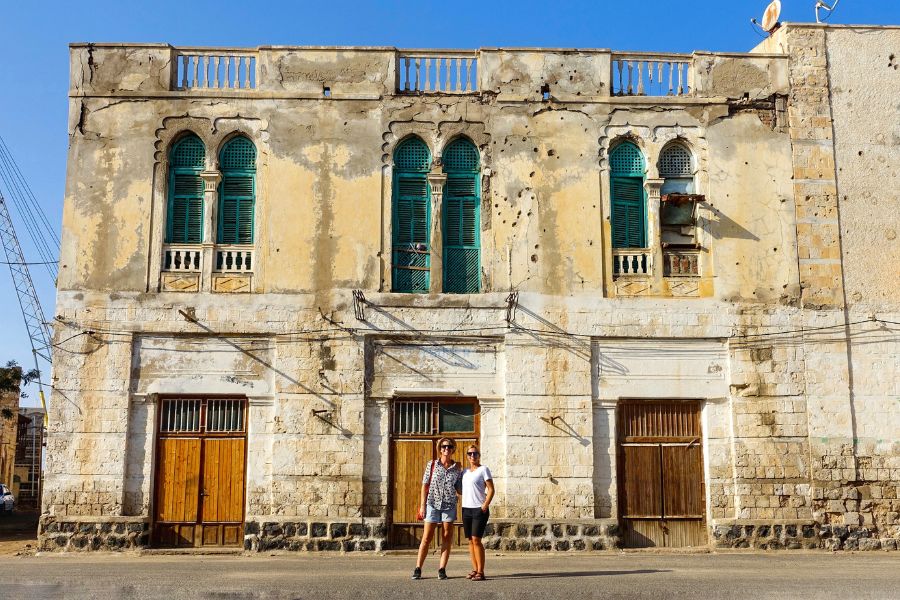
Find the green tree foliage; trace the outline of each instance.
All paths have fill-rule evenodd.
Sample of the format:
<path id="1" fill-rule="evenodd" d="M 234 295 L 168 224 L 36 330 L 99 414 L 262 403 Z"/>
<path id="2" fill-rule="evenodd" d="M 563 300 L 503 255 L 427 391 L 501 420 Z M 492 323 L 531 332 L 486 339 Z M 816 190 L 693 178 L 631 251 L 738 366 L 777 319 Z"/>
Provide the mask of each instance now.
<path id="1" fill-rule="evenodd" d="M 0 367 L 0 393 L 9 392 L 18 392 L 23 399 L 28 396 L 20 390 L 24 386 L 39 378 L 40 374 L 37 369 L 32 369 L 28 371 L 24 371 L 15 360 L 11 360 L 6 363 L 5 367 Z M 0 418 L 7 419 L 13 418 L 15 414 L 12 410 L 5 408 L 0 411 Z"/>

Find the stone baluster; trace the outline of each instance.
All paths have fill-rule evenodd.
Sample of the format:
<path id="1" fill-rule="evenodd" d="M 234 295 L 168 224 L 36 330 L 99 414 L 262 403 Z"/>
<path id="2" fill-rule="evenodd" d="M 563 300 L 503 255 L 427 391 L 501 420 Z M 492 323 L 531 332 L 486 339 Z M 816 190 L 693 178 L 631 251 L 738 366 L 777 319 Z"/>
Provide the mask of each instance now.
<path id="1" fill-rule="evenodd" d="M 637 91 L 638 95 L 644 95 L 643 71 L 644 63 L 643 61 L 637 61 L 637 67 L 638 81 L 637 83 L 638 87 Z"/>
<path id="2" fill-rule="evenodd" d="M 405 77 L 404 89 L 409 92 L 410 88 L 410 68 L 411 58 L 407 57 L 402 58 L 404 67 Z"/>
<path id="3" fill-rule="evenodd" d="M 182 78 L 180 86 L 183 90 L 187 88 L 187 84 L 189 63 L 189 57 L 182 55 L 179 58 L 179 62 L 181 62 L 182 70 Z"/>

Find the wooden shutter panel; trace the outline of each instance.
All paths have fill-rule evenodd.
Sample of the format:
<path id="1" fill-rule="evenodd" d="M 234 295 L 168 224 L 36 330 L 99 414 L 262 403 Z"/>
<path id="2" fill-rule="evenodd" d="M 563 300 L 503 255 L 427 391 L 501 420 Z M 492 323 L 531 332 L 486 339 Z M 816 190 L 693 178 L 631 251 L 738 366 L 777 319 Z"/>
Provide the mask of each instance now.
<path id="1" fill-rule="evenodd" d="M 169 194 L 169 210 L 167 232 L 167 243 L 194 244 L 202 242 L 203 232 L 203 180 L 195 173 L 189 172 L 185 173 L 176 171 L 171 178 Z"/>
<path id="2" fill-rule="evenodd" d="M 204 183 L 199 175 L 205 165 L 205 148 L 201 140 L 195 135 L 187 135 L 176 143 L 171 149 L 169 160 L 169 182 L 167 209 L 166 236 L 166 243 L 189 244 L 197 244 L 203 242 L 203 217 Z"/>
<path id="3" fill-rule="evenodd" d="M 221 189 L 221 197 L 219 215 L 219 243 L 228 244 L 253 244 L 253 234 L 255 195 L 255 179 L 253 175 L 246 174 L 240 175 L 224 174 Z"/>
<path id="4" fill-rule="evenodd" d="M 643 179 L 635 177 L 613 177 L 611 181 L 612 242 L 613 248 L 646 248 L 645 216 Z"/>
<path id="5" fill-rule="evenodd" d="M 480 289 L 480 247 L 478 173 L 455 174 L 450 172 L 444 188 L 443 205 L 444 285 L 442 290 L 446 293 L 478 293 Z"/>
<path id="6" fill-rule="evenodd" d="M 400 173 L 395 179 L 393 236 L 394 240 L 393 263 L 393 290 L 399 292 L 427 292 L 429 285 L 430 254 L 429 243 L 430 236 L 429 225 L 429 185 L 425 175 L 416 173 L 404 174 Z"/>

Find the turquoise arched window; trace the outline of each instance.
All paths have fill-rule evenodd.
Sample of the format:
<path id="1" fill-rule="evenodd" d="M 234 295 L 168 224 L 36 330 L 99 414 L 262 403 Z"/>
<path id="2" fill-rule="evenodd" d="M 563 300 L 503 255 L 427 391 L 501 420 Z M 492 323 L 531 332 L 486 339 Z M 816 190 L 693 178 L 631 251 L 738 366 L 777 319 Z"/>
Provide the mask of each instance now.
<path id="1" fill-rule="evenodd" d="M 614 148 L 610 155 L 612 248 L 645 248 L 647 243 L 646 197 L 644 187 L 645 162 L 643 155 L 637 146 L 630 142 L 623 142 Z"/>
<path id="2" fill-rule="evenodd" d="M 190 134 L 183 137 L 171 147 L 169 159 L 168 195 L 166 229 L 166 242 L 177 244 L 198 244 L 203 241 L 204 197 L 204 183 L 200 176 L 205 166 L 205 146 L 196 134 Z"/>
<path id="3" fill-rule="evenodd" d="M 219 189 L 218 230 L 217 241 L 221 244 L 252 244 L 254 240 L 254 230 L 256 187 L 256 148 L 249 139 L 240 136 L 232 139 L 225 144 L 220 152 L 219 161 L 222 177 Z"/>
<path id="4" fill-rule="evenodd" d="M 444 187 L 442 203 L 443 259 L 443 291 L 447 293 L 476 293 L 480 291 L 480 201 L 481 191 L 479 150 L 471 141 L 465 138 L 458 138 L 450 143 L 443 152 L 443 165 L 447 178 Z"/>
<path id="5" fill-rule="evenodd" d="M 392 197 L 392 291 L 428 293 L 430 284 L 430 187 L 427 177 L 431 164 L 431 155 L 427 146 L 420 138 L 412 137 L 400 143 L 394 153 Z"/>

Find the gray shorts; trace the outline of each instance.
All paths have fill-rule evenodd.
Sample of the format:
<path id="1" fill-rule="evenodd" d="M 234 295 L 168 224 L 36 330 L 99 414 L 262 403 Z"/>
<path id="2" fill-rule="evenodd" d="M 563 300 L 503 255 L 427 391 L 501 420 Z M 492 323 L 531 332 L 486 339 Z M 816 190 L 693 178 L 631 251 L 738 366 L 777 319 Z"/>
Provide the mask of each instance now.
<path id="1" fill-rule="evenodd" d="M 456 508 L 455 506 L 449 509 L 443 510 L 434 508 L 430 505 L 426 505 L 426 514 L 423 522 L 434 523 L 439 523 L 443 522 L 447 523 L 451 523 L 455 521 L 456 513 Z"/>

